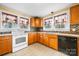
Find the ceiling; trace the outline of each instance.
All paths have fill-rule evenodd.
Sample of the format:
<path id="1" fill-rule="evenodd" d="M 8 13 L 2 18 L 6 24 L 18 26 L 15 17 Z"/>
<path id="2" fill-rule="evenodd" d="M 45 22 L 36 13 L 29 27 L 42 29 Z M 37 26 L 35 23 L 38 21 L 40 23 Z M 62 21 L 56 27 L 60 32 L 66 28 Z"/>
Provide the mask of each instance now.
<path id="1" fill-rule="evenodd" d="M 73 3 L 2 3 L 2 5 L 3 5 L 16 10 L 26 14 L 26 15 L 31 16 L 37 16 L 42 17 L 47 15 L 51 12 L 55 12 L 62 9 L 67 7 L 71 5 Z"/>

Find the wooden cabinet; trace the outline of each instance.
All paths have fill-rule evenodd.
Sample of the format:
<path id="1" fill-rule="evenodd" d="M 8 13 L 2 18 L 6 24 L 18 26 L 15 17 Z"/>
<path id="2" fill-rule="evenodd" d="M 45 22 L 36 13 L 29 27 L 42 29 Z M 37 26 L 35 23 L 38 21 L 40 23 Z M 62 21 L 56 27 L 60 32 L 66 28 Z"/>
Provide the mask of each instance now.
<path id="1" fill-rule="evenodd" d="M 35 18 L 31 18 L 30 21 L 30 25 L 31 27 L 35 27 L 36 26 L 35 23 Z"/>
<path id="2" fill-rule="evenodd" d="M 77 5 L 70 8 L 70 23 L 73 24 L 79 24 L 79 5 Z"/>
<path id="3" fill-rule="evenodd" d="M 28 43 L 29 45 L 34 43 L 37 42 L 37 33 L 35 32 L 30 32 L 28 36 Z"/>
<path id="4" fill-rule="evenodd" d="M 38 42 L 43 44 L 44 42 L 44 40 L 43 33 L 38 33 L 39 37 L 39 41 Z"/>
<path id="5" fill-rule="evenodd" d="M 7 35 L 5 36 L 0 36 L 0 40 L 1 38 L 0 43 L 0 55 L 7 53 L 12 52 L 12 35 Z"/>
<path id="6" fill-rule="evenodd" d="M 3 51 L 2 52 L 3 47 L 2 46 L 3 42 L 2 41 L 2 36 L 0 36 L 0 55 L 2 55 Z"/>
<path id="7" fill-rule="evenodd" d="M 48 41 L 47 34 L 43 32 L 44 33 L 38 33 L 39 36 L 37 37 L 39 38 L 38 42 L 45 45 L 48 45 Z"/>
<path id="8" fill-rule="evenodd" d="M 53 34 L 41 33 L 39 33 L 39 41 L 38 42 L 47 46 L 55 49 L 58 50 L 58 36 Z"/>
<path id="9" fill-rule="evenodd" d="M 36 23 L 36 27 L 43 27 L 42 20 L 42 18 L 36 18 L 36 22 L 34 23 Z"/>
<path id="10" fill-rule="evenodd" d="M 43 34 L 44 40 L 44 45 L 49 46 L 49 39 L 48 34 L 44 33 L 46 34 Z"/>
<path id="11" fill-rule="evenodd" d="M 49 34 L 49 46 L 54 49 L 58 50 L 58 36 L 54 34 Z"/>
<path id="12" fill-rule="evenodd" d="M 41 21 L 40 26 L 41 27 L 43 27 L 43 18 L 40 18 L 40 23 Z"/>
<path id="13" fill-rule="evenodd" d="M 43 27 L 42 20 L 42 18 L 36 17 L 33 18 L 32 17 L 30 21 L 31 27 Z"/>
<path id="14" fill-rule="evenodd" d="M 4 36 L 2 37 L 4 41 L 3 42 L 4 50 L 3 48 L 4 53 L 9 52 L 13 51 L 12 50 L 12 36 L 10 35 L 11 36 L 7 35 L 9 36 Z"/>

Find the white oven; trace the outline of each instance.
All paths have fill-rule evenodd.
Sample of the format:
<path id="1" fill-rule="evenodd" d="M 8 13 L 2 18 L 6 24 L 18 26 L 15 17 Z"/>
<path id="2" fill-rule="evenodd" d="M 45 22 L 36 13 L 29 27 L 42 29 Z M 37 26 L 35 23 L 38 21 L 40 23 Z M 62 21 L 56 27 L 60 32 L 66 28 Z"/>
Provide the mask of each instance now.
<path id="1" fill-rule="evenodd" d="M 13 38 L 13 47 L 16 47 L 26 43 L 27 42 L 25 33 L 24 35 L 14 35 Z"/>
<path id="2" fill-rule="evenodd" d="M 18 34 L 13 34 L 13 42 L 12 40 L 13 44 L 13 52 L 15 52 L 28 46 L 28 33 L 19 33 L 18 31 Z"/>

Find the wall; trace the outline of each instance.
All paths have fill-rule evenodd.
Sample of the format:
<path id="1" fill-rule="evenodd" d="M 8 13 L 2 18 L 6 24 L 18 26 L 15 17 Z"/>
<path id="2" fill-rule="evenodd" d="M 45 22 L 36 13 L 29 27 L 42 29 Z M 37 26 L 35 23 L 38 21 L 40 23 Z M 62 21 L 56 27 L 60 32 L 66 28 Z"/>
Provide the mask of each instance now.
<path id="1" fill-rule="evenodd" d="M 9 13 L 17 16 L 21 16 L 21 17 L 28 17 L 29 18 L 31 17 L 21 12 L 18 11 L 7 7 L 0 4 L 0 11 L 6 12 L 6 13 Z M 9 29 L 6 30 L 4 29 L 4 30 L 3 29 L 0 29 L 0 31 L 9 31 Z M 0 18 L 0 22 L 1 22 L 1 18 Z M 0 24 L 2 24 L 0 23 Z M 1 12 L 0 12 L 1 13 Z"/>
<path id="2" fill-rule="evenodd" d="M 44 17 L 44 18 L 50 16 L 52 16 L 58 13 L 62 13 L 60 12 L 65 11 L 69 9 L 71 9 L 69 8 L 75 5 L 77 5 L 77 3 L 73 3 L 73 4 L 65 8 L 55 12 L 52 14 L 51 13 L 45 16 Z"/>
<path id="3" fill-rule="evenodd" d="M 0 5 L 0 10 L 5 12 L 9 13 L 20 16 L 28 16 L 29 18 L 29 16 L 21 12 L 10 8 L 2 5 Z"/>
<path id="4" fill-rule="evenodd" d="M 52 14 L 49 14 L 43 18 L 49 17 L 53 16 L 52 17 L 58 14 L 62 14 L 62 12 L 68 12 L 69 18 L 70 21 L 70 7 L 77 5 L 79 5 L 79 4 L 72 4 L 72 5 L 68 7 L 61 10 L 57 11 Z M 71 29 L 71 28 L 70 27 L 70 29 Z M 70 30 L 70 32 L 71 32 L 71 31 Z"/>

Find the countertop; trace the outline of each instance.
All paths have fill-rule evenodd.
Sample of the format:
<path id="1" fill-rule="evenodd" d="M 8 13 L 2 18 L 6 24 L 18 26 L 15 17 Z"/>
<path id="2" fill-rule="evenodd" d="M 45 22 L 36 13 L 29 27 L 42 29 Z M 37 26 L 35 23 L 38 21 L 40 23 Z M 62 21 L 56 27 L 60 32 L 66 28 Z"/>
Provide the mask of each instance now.
<path id="1" fill-rule="evenodd" d="M 6 36 L 11 35 L 13 34 L 0 34 L 0 36 Z"/>
<path id="2" fill-rule="evenodd" d="M 79 34 L 77 33 L 78 34 L 74 33 L 76 34 L 72 33 L 64 33 L 52 32 L 39 32 L 37 33 L 42 33 L 53 34 L 66 36 L 78 37 L 79 37 Z M 0 36 L 8 35 L 12 35 L 11 31 L 10 33 L 5 33 L 7 34 L 0 33 Z M 22 35 L 22 33 L 17 33 L 20 34 Z M 27 32 L 26 31 L 26 33 L 27 33 Z M 29 32 L 28 31 L 28 33 L 29 33 Z M 15 32 L 15 34 L 16 34 L 16 33 Z"/>
<path id="3" fill-rule="evenodd" d="M 66 36 L 77 37 L 79 37 L 79 35 L 77 34 L 73 34 L 61 33 L 54 33 L 54 34 Z"/>
<path id="4" fill-rule="evenodd" d="M 76 34 L 72 33 L 64 33 L 52 32 L 45 32 L 44 33 L 53 34 L 66 36 L 77 37 L 79 37 L 79 34 L 77 33 L 78 34 L 74 33 Z M 42 32 L 40 32 L 42 33 L 44 32 Z"/>

